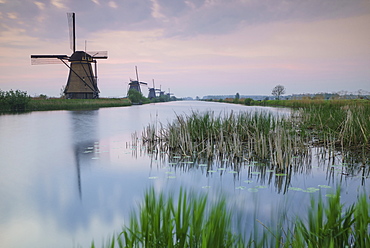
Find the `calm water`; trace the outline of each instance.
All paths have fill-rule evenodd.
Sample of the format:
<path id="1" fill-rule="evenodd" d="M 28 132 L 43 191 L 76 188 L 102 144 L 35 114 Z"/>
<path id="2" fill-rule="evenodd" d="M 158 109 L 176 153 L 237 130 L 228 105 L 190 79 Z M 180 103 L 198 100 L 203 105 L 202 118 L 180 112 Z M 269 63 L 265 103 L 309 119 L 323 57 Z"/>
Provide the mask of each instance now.
<path id="1" fill-rule="evenodd" d="M 318 193 L 319 188 L 323 195 L 333 192 L 335 187 L 340 184 L 343 188 L 342 199 L 347 202 L 353 202 L 359 193 L 369 189 L 369 177 L 361 177 L 360 164 L 351 164 L 350 176 L 343 176 L 340 156 L 333 161 L 318 157 L 314 149 L 304 169 L 298 170 L 289 177 L 277 176 L 270 172 L 263 173 L 252 164 L 246 164 L 238 174 L 233 170 L 228 161 L 215 161 L 214 167 L 210 170 L 192 161 L 181 160 L 181 166 L 176 166 L 163 155 L 161 159 L 147 155 L 141 147 L 130 146 L 132 132 L 140 133 L 147 124 L 159 121 L 166 123 L 174 119 L 177 114 L 189 113 L 194 110 L 212 110 L 216 113 L 234 111 L 271 111 L 277 114 L 289 114 L 289 110 L 283 109 L 250 107 L 229 104 L 188 101 L 86 111 L 60 111 L 38 112 L 15 115 L 0 115 L 0 247 L 88 247 L 93 239 L 99 247 L 103 239 L 120 230 L 130 211 L 135 208 L 142 198 L 145 189 L 152 185 L 157 189 L 176 191 L 181 186 L 201 192 L 207 192 L 212 198 L 221 193 L 228 197 L 231 209 L 238 213 L 243 213 L 253 219 L 256 215 L 261 220 L 268 221 L 270 215 L 279 205 L 287 206 L 290 212 L 297 213 L 308 204 L 310 196 Z M 297 188 L 305 190 L 314 187 L 313 193 L 303 192 Z"/>

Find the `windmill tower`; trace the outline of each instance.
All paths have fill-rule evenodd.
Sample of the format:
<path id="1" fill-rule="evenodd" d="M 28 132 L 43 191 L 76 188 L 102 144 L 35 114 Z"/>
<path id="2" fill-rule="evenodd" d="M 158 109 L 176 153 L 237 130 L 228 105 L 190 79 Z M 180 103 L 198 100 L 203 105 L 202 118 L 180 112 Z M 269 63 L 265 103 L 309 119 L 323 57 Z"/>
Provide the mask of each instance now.
<path id="1" fill-rule="evenodd" d="M 155 89 L 154 82 L 154 78 L 153 80 L 153 88 L 149 88 L 149 92 L 148 97 L 149 99 L 153 99 L 156 98 L 156 91 L 160 91 L 160 89 Z"/>
<path id="2" fill-rule="evenodd" d="M 161 86 L 160 84 L 159 94 L 160 98 L 162 96 L 163 97 L 165 93 L 166 92 L 161 90 Z"/>
<path id="3" fill-rule="evenodd" d="M 170 100 L 172 94 L 173 96 L 174 94 L 170 92 L 170 87 L 168 90 L 168 93 L 166 94 L 169 100 Z"/>
<path id="4" fill-rule="evenodd" d="M 63 55 L 31 55 L 31 65 L 63 63 L 69 68 L 69 74 L 64 93 L 67 99 L 89 99 L 98 98 L 100 92 L 97 85 L 97 59 L 107 59 L 108 57 L 106 51 L 94 52 L 76 51 L 75 20 L 75 13 L 67 13 L 70 35 L 71 48 L 73 52 L 71 56 Z M 95 66 L 93 71 L 92 62 Z"/>
<path id="5" fill-rule="evenodd" d="M 140 82 L 139 79 L 138 75 L 137 66 L 135 66 L 136 74 L 136 78 L 137 78 L 136 80 L 130 79 L 129 88 L 129 90 L 133 89 L 141 93 L 141 89 L 140 85 L 146 85 L 148 84 L 144 82 Z"/>

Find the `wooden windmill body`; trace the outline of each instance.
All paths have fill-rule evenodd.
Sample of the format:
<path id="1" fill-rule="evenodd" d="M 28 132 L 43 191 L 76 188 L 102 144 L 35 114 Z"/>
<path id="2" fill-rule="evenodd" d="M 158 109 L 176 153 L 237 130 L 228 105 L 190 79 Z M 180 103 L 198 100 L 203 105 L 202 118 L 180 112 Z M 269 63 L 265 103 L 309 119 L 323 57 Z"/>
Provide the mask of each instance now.
<path id="1" fill-rule="evenodd" d="M 135 66 L 136 74 L 136 80 L 130 79 L 129 87 L 129 91 L 131 90 L 135 90 L 141 93 L 142 93 L 141 88 L 140 86 L 142 85 L 146 85 L 148 84 L 144 82 L 140 82 L 139 79 L 138 75 L 137 66 Z"/>
<path id="2" fill-rule="evenodd" d="M 107 59 L 108 57 L 106 51 L 100 52 L 94 52 L 76 51 L 75 39 L 75 13 L 67 13 L 68 17 L 70 30 L 70 35 L 71 47 L 74 53 L 70 56 L 64 55 L 31 55 L 31 62 L 33 65 L 44 64 L 54 64 L 57 62 L 61 62 L 69 68 L 69 76 L 64 91 L 65 97 L 69 99 L 91 99 L 98 98 L 100 92 L 97 85 L 97 59 Z M 94 71 L 93 68 L 92 63 L 94 63 Z"/>
<path id="3" fill-rule="evenodd" d="M 151 99 L 153 99 L 157 97 L 156 94 L 157 91 L 160 91 L 160 89 L 156 89 L 154 83 L 154 78 L 153 81 L 153 88 L 148 88 L 149 90 L 148 98 Z"/>

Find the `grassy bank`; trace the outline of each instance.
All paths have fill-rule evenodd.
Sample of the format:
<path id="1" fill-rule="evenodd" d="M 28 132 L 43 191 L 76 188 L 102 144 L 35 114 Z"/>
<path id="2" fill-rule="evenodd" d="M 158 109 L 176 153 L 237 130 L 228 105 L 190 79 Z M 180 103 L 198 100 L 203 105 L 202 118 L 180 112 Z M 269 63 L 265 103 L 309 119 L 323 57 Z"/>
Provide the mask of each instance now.
<path id="1" fill-rule="evenodd" d="M 231 211 L 227 209 L 224 196 L 215 202 L 210 202 L 206 195 L 189 193 L 181 189 L 177 201 L 172 194 L 165 198 L 164 193 L 156 193 L 153 188 L 145 193 L 144 200 L 136 212 L 132 212 L 130 221 L 119 234 L 112 237 L 101 247 L 124 247 L 128 248 L 141 247 L 197 247 L 201 248 L 218 247 L 290 247 L 294 248 L 309 247 L 370 247 L 369 229 L 370 221 L 370 205 L 366 195 L 361 195 L 353 205 L 345 206 L 340 201 L 340 190 L 323 200 L 321 196 L 317 199 L 312 197 L 311 204 L 305 217 L 299 217 L 289 220 L 284 220 L 285 216 L 278 217 L 277 226 L 269 226 L 256 220 L 252 223 L 245 223 L 246 226 L 254 226 L 254 231 L 248 234 L 239 228 L 233 228 L 232 220 L 233 216 Z M 262 233 L 257 231 L 262 225 L 264 229 Z M 96 247 L 93 242 L 92 247 Z"/>
<path id="2" fill-rule="evenodd" d="M 269 132 L 276 134 L 280 134 L 297 141 L 295 147 L 300 147 L 302 142 L 315 141 L 315 144 L 322 145 L 335 149 L 348 150 L 355 150 L 367 154 L 370 150 L 370 100 L 286 100 L 252 101 L 264 106 L 280 106 L 292 108 L 292 114 L 290 118 L 280 121 L 261 115 L 257 117 L 247 116 L 238 116 L 230 121 L 229 127 L 225 127 L 216 131 L 217 135 L 223 141 L 222 135 L 228 132 L 232 135 L 243 136 L 247 135 L 258 136 L 262 139 L 266 140 L 270 138 L 265 135 Z M 212 141 L 213 136 L 206 135 L 208 131 L 214 129 L 213 121 L 206 120 L 208 113 L 203 116 L 199 116 L 195 119 L 186 117 L 185 121 L 189 127 L 194 123 L 203 122 L 199 130 L 188 128 L 186 129 L 189 134 L 184 133 L 177 139 L 182 140 L 187 136 L 194 137 L 201 137 L 205 140 L 198 140 L 199 144 L 206 142 Z M 159 131 L 160 137 L 164 134 L 170 132 L 174 125 L 182 126 L 183 120 L 179 121 L 168 126 L 166 131 Z M 253 138 L 253 143 L 254 147 L 259 142 L 257 138 Z M 286 134 L 281 133 L 280 127 L 288 133 Z M 243 138 L 237 140 L 244 142 L 247 141 Z M 253 125 L 245 124 L 251 122 L 255 123 Z M 226 124 L 226 119 L 231 119 L 227 117 L 223 120 Z M 244 122 L 241 127 L 238 122 Z M 235 129 L 229 128 L 239 126 Z M 240 104 L 244 101 L 240 99 Z M 294 134 L 296 131 L 299 135 Z"/>
<path id="3" fill-rule="evenodd" d="M 308 100 L 275 100 L 265 101 L 264 106 L 280 106 L 293 108 L 296 115 L 300 117 L 299 125 L 302 131 L 313 130 L 322 143 L 323 143 L 327 146 L 341 148 L 342 150 L 347 149 L 355 150 L 365 152 L 365 150 L 370 151 L 370 101 L 362 99 L 344 100 Z"/>
<path id="4" fill-rule="evenodd" d="M 131 101 L 126 98 L 111 98 L 89 99 L 59 99 L 55 98 L 47 99 L 38 99 L 32 98 L 26 107 L 26 111 L 32 111 L 55 110 L 68 110 L 89 109 L 93 109 L 107 107 L 112 107 L 131 106 Z"/>

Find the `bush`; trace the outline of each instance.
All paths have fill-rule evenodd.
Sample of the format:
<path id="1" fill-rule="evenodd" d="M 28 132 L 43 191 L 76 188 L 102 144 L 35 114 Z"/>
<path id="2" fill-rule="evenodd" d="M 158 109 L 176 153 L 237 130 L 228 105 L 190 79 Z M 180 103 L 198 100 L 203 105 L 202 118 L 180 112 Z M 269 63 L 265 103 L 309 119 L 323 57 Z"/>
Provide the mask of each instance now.
<path id="1" fill-rule="evenodd" d="M 26 108 L 31 98 L 27 93 L 28 92 L 18 90 L 14 91 L 12 90 L 5 92 L 0 90 L 0 103 L 1 105 L 0 110 L 5 111 L 13 111 L 11 112 L 25 111 Z"/>
<path id="2" fill-rule="evenodd" d="M 142 93 L 134 89 L 130 89 L 127 94 L 127 96 L 130 100 L 133 103 L 137 103 L 141 104 L 142 103 L 146 103 L 147 101 L 147 100 L 142 94 Z"/>
<path id="3" fill-rule="evenodd" d="M 252 104 L 253 100 L 252 98 L 248 98 L 244 99 L 244 104 L 248 106 L 250 106 Z"/>

